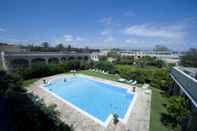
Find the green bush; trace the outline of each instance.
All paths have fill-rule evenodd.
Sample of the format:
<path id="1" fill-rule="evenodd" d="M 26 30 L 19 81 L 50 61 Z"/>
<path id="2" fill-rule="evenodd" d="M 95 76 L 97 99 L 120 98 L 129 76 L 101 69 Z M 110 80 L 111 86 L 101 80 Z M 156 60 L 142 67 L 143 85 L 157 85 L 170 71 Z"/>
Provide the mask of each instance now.
<path id="1" fill-rule="evenodd" d="M 108 71 L 109 73 L 114 74 L 116 70 L 115 69 L 114 65 L 112 63 L 108 62 L 97 62 L 94 67 L 101 70 Z"/>
<path id="2" fill-rule="evenodd" d="M 136 80 L 140 83 L 149 83 L 152 87 L 159 88 L 164 90 L 168 90 L 168 89 L 172 83 L 172 81 L 169 75 L 169 69 L 165 68 L 161 68 L 151 67 L 143 68 L 135 66 L 123 65 L 117 65 L 116 68 L 117 71 L 119 72 L 120 76 L 129 80 L 130 79 Z"/>
<path id="3" fill-rule="evenodd" d="M 178 123 L 179 122 L 180 123 L 182 119 L 186 118 L 189 114 L 190 113 L 189 108 L 189 107 L 188 103 L 184 97 L 180 96 L 172 96 L 171 98 L 170 96 L 169 102 L 167 106 L 167 110 L 170 116 L 176 119 Z"/>
<path id="4" fill-rule="evenodd" d="M 14 74 L 9 74 L 4 71 L 0 71 L 0 86 L 1 84 L 0 91 L 0 97 L 2 96 L 6 96 L 8 92 L 9 93 L 11 91 L 22 91 L 22 88 L 20 88 L 21 83 L 22 84 L 21 80 L 18 75 Z"/>
<path id="5" fill-rule="evenodd" d="M 47 64 L 35 64 L 31 66 L 33 67 L 29 68 L 19 68 L 17 69 L 17 73 L 22 76 L 23 79 L 25 79 L 38 78 L 46 76 L 53 75 L 61 73 L 68 72 L 71 70 L 79 70 L 83 69 L 81 70 L 88 69 L 90 66 L 91 65 L 87 62 L 80 61 L 82 62 L 75 60 L 71 60 L 73 61 L 64 62 L 66 63 L 56 64 L 51 64 L 45 65 Z"/>
<path id="6" fill-rule="evenodd" d="M 164 67 L 165 65 L 164 61 L 158 59 L 153 57 L 147 56 L 140 58 L 136 60 L 136 65 L 140 67 L 151 66 L 157 67 L 160 68 Z"/>
<path id="7" fill-rule="evenodd" d="M 182 66 L 189 67 L 197 67 L 197 49 L 195 48 L 191 48 L 190 50 L 185 53 L 185 54 L 180 57 L 180 63 Z"/>
<path id="8" fill-rule="evenodd" d="M 11 130 L 20 131 L 45 131 L 43 130 L 52 131 L 71 131 L 71 128 L 60 120 L 58 116 L 59 114 L 55 109 L 56 106 L 46 106 L 42 100 L 32 94 L 27 92 L 21 87 L 21 83 L 20 78 L 12 74 L 9 74 L 3 71 L 0 71 L 0 84 L 2 87 L 0 91 L 0 99 L 3 100 L 7 108 L 6 109 L 6 113 L 8 114 L 9 118 L 9 127 Z"/>

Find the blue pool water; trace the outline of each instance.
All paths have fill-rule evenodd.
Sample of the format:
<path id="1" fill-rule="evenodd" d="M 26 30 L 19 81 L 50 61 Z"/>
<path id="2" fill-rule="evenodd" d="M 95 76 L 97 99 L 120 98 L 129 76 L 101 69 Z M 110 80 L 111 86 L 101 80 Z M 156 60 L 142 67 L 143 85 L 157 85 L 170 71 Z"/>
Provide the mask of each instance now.
<path id="1" fill-rule="evenodd" d="M 98 119 L 104 123 L 111 113 L 117 113 L 119 117 L 123 119 L 124 118 L 129 106 L 130 105 L 133 98 L 133 94 L 127 92 L 127 90 L 123 88 L 117 87 L 112 86 L 114 85 L 107 84 L 79 76 L 69 76 L 71 77 L 67 77 L 65 82 L 64 83 L 64 78 L 62 78 L 51 81 L 51 84 L 47 85 L 46 88 L 70 103 L 75 106 L 86 112 L 92 116 Z"/>

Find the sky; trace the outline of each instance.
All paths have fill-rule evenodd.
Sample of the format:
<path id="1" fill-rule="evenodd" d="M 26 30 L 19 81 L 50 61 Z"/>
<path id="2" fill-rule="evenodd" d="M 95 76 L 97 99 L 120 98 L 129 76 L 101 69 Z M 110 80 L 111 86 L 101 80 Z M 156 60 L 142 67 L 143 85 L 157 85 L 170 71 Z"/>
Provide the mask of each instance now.
<path id="1" fill-rule="evenodd" d="M 105 48 L 141 49 L 151 49 L 156 45 L 163 45 L 171 49 L 178 51 L 186 50 L 190 48 L 197 48 L 197 0 L 0 0 L 0 42 L 9 42 L 19 44 L 38 44 L 45 41 L 49 42 L 52 47 L 62 42 L 65 46 L 69 44 L 76 47 Z"/>

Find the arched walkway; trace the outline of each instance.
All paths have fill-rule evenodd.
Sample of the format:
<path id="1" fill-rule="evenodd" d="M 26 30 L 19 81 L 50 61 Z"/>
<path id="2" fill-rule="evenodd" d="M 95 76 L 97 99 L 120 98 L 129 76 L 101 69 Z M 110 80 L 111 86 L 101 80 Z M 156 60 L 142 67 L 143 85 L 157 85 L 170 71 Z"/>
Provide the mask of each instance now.
<path id="1" fill-rule="evenodd" d="M 84 58 L 80 56 L 79 57 L 78 55 L 77 60 L 82 60 Z"/>
<path id="2" fill-rule="evenodd" d="M 88 56 L 84 56 L 84 60 L 88 61 L 87 60 L 89 59 Z"/>
<path id="3" fill-rule="evenodd" d="M 66 57 L 62 57 L 61 60 L 63 62 L 64 62 L 68 59 Z"/>
<path id="4" fill-rule="evenodd" d="M 31 63 L 32 65 L 35 64 L 46 64 L 46 60 L 43 58 L 36 58 L 32 59 Z"/>
<path id="5" fill-rule="evenodd" d="M 13 68 L 24 67 L 28 67 L 28 60 L 24 59 L 15 59 L 11 61 L 9 66 L 11 66 Z"/>
<path id="6" fill-rule="evenodd" d="M 68 60 L 74 60 L 74 58 L 75 57 L 72 56 L 68 57 Z"/>
<path id="7" fill-rule="evenodd" d="M 49 58 L 48 61 L 49 64 L 55 64 L 59 63 L 59 59 L 54 57 L 55 58 Z"/>

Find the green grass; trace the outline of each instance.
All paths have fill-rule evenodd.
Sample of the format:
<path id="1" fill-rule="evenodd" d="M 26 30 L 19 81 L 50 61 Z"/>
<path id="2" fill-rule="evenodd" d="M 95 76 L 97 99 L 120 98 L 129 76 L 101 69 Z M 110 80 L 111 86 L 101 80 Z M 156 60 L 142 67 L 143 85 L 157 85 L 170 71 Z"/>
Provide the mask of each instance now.
<path id="1" fill-rule="evenodd" d="M 30 79 L 28 80 L 24 80 L 22 83 L 22 87 L 23 87 L 28 90 L 32 90 L 31 89 L 30 83 L 31 84 L 33 83 L 37 80 L 39 79 Z"/>
<path id="2" fill-rule="evenodd" d="M 160 68 L 152 66 L 147 66 L 143 68 L 138 66 L 132 65 L 126 65 L 118 64 L 116 65 L 115 66 L 115 67 L 120 69 L 121 68 L 126 68 L 134 71 L 135 70 L 140 70 L 138 69 L 143 70 L 149 70 L 154 71 L 160 69 Z"/>
<path id="3" fill-rule="evenodd" d="M 88 75 L 93 76 L 105 79 L 110 80 L 111 80 L 115 81 L 121 77 L 117 76 L 116 76 L 112 74 L 104 74 L 102 73 L 89 71 L 85 70 L 86 71 L 82 71 L 78 72 L 86 75 Z"/>
<path id="4" fill-rule="evenodd" d="M 152 96 L 151 111 L 150 127 L 150 131 L 169 131 L 169 129 L 161 123 L 160 118 L 161 120 L 161 113 L 166 113 L 166 110 L 164 106 L 162 105 L 167 103 L 167 98 L 161 95 L 161 91 L 162 92 L 160 89 L 152 88 Z"/>
<path id="5" fill-rule="evenodd" d="M 0 60 L 0 70 L 3 70 L 2 62 Z"/>

